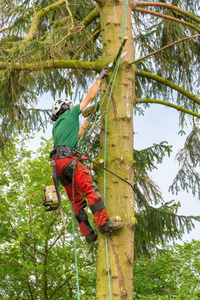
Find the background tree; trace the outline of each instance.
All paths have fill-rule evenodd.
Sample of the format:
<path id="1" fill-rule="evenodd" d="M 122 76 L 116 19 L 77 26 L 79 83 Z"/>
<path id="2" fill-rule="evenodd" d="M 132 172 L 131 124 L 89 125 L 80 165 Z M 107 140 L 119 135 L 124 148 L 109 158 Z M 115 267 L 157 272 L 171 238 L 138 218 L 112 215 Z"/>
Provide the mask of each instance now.
<path id="1" fill-rule="evenodd" d="M 51 185 L 51 168 L 47 161 L 52 144 L 44 139 L 36 155 L 25 147 L 23 141 L 16 139 L 12 147 L 4 147 L 4 154 L 0 159 L 1 171 L 0 192 L 1 190 L 0 203 L 0 211 L 1 215 L 0 238 L 1 249 L 0 260 L 0 295 L 2 299 L 77 299 L 76 274 L 76 265 L 74 253 L 74 242 L 71 210 L 69 200 L 62 194 L 62 207 L 64 215 L 64 221 L 62 218 L 59 210 L 51 214 L 45 212 L 45 207 L 41 205 L 44 197 L 44 189 L 46 185 Z M 79 278 L 81 299 L 94 299 L 95 293 L 95 256 L 96 252 L 95 248 L 89 249 L 84 239 L 77 239 L 77 255 L 80 266 L 79 271 Z"/>
<path id="2" fill-rule="evenodd" d="M 141 154 L 142 162 L 138 164 L 140 158 L 138 152 L 133 161 L 133 106 L 136 113 L 140 112 L 151 103 L 166 105 L 180 111 L 180 124 L 182 133 L 186 124 L 185 114 L 191 115 L 194 126 L 193 133 L 187 141 L 187 149 L 182 151 L 180 158 L 185 157 L 183 166 L 172 186 L 172 191 L 176 192 L 188 182 L 187 189 L 192 187 L 195 194 L 200 177 L 194 168 L 199 164 L 199 133 L 195 118 L 199 118 L 199 79 L 198 75 L 199 57 L 199 34 L 198 1 L 173 1 L 149 2 L 139 1 L 135 3 L 125 0 L 115 1 L 97 0 L 98 6 L 92 1 L 34 1 L 22 1 L 1 1 L 2 5 L 0 59 L 2 100 L 1 107 L 2 122 L 1 141 L 2 148 L 13 132 L 38 128 L 47 120 L 41 117 L 44 111 L 39 111 L 34 108 L 38 96 L 49 90 L 54 96 L 64 90 L 67 96 L 81 96 L 88 79 L 110 62 L 114 60 L 121 45 L 127 39 L 123 51 L 127 51 L 127 55 L 117 61 L 118 71 L 112 81 L 116 85 L 110 86 L 109 93 L 105 96 L 108 81 L 101 87 L 101 119 L 100 150 L 97 161 L 102 160 L 111 171 L 127 181 L 126 182 L 107 172 L 104 185 L 102 169 L 97 167 L 96 170 L 101 191 L 107 197 L 106 205 L 110 215 L 120 214 L 126 226 L 120 235 L 111 235 L 108 240 L 108 256 L 111 262 L 108 269 L 105 252 L 107 242 L 99 235 L 97 274 L 97 299 L 111 298 L 111 294 L 114 299 L 132 299 L 133 234 L 136 223 L 133 212 L 133 190 L 136 191 L 138 228 L 142 229 L 142 238 L 139 249 L 145 252 L 152 236 L 156 242 L 163 241 L 165 236 L 169 238 L 181 236 L 184 225 L 191 230 L 191 220 L 183 222 L 184 218 L 175 216 L 170 205 L 162 205 L 157 211 L 150 205 L 149 200 L 154 201 L 162 200 L 161 194 L 145 173 L 145 167 L 151 169 L 152 165 L 145 157 L 163 157 L 163 153 L 170 153 L 170 148 L 163 144 L 155 148 L 149 148 Z M 133 169 L 134 165 L 136 170 L 135 177 L 140 179 L 133 188 Z M 108 284 L 107 271 L 111 279 L 111 288 Z M 146 228 L 149 232 L 149 238 L 145 236 Z M 138 57 L 143 57 L 136 60 L 134 46 Z M 148 221 L 153 217 L 156 223 Z M 64 69 L 70 70 L 65 74 Z M 143 223 L 141 216 L 145 216 Z M 153 225 L 149 231 L 149 224 Z"/>
<path id="3" fill-rule="evenodd" d="M 199 241 L 193 241 L 190 243 L 186 242 L 182 245 L 178 245 L 165 249 L 157 255 L 153 255 L 151 259 L 145 257 L 141 257 L 134 263 L 134 299 L 191 299 L 198 300 L 200 295 L 199 287 L 200 265 L 199 263 L 200 253 Z"/>

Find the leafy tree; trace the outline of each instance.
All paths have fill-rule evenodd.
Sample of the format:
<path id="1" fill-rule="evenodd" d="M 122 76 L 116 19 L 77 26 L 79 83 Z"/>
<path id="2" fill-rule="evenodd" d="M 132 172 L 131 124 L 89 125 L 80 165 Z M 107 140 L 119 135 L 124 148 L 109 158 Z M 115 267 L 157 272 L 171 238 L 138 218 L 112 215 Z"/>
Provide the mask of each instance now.
<path id="1" fill-rule="evenodd" d="M 191 117 L 194 129 L 179 157 L 182 166 L 171 188 L 173 192 L 178 192 L 181 187 L 191 189 L 195 195 L 200 177 L 195 168 L 199 163 L 199 132 L 197 121 L 200 101 L 199 96 L 199 34 L 200 30 L 199 5 L 197 0 L 149 2 L 139 1 L 135 2 L 126 0 L 68 1 L 37 0 L 33 2 L 29 0 L 17 1 L 1 0 L 2 11 L 0 48 L 1 92 L 1 145 L 2 148 L 13 133 L 38 128 L 46 121 L 42 116 L 49 112 L 34 109 L 39 95 L 47 91 L 51 92 L 53 97 L 65 90 L 66 97 L 77 97 L 81 99 L 87 88 L 86 82 L 118 56 L 120 47 L 126 55 L 116 60 L 116 67 L 111 69 L 109 79 L 101 85 L 100 106 L 100 150 L 96 160 L 120 177 L 115 176 L 109 172 L 105 174 L 100 166 L 95 167 L 100 188 L 110 215 L 117 216 L 119 213 L 126 225 L 121 234 L 110 236 L 107 242 L 99 235 L 97 273 L 97 299 L 108 299 L 110 294 L 116 299 L 132 299 L 134 231 L 137 223 L 136 234 L 138 249 L 143 252 L 149 251 L 150 241 L 154 243 L 181 236 L 184 227 L 190 230 L 192 225 L 191 220 L 174 214 L 174 204 L 163 205 L 160 191 L 149 178 L 147 172 L 153 168 L 151 159 L 154 158 L 161 162 L 164 155 L 170 153 L 170 147 L 163 143 L 145 150 L 139 154 L 136 150 L 133 160 L 133 107 L 136 113 L 142 113 L 151 103 L 164 105 L 175 109 L 180 112 L 181 134 L 187 124 L 186 114 Z M 161 208 L 155 209 L 150 204 L 161 201 Z M 136 195 L 137 209 L 134 217 L 134 190 Z M 107 264 L 106 251 L 108 244 L 109 270 Z M 107 275 L 110 275 L 111 283 L 109 288 Z M 133 187 L 134 176 L 138 180 Z"/>
<path id="2" fill-rule="evenodd" d="M 200 265 L 199 261 L 200 257 L 200 242 L 194 240 L 190 243 L 186 242 L 182 245 L 176 245 L 175 247 L 171 247 L 167 249 L 163 249 L 159 254 L 153 255 L 151 259 L 144 257 L 140 257 L 134 264 L 134 299 L 190 299 L 197 300 L 200 296 L 199 284 L 200 274 Z"/>
<path id="3" fill-rule="evenodd" d="M 47 162 L 52 142 L 43 141 L 37 155 L 27 150 L 20 139 L 15 142 L 21 146 L 13 145 L 13 148 L 5 147 L 4 152 L 4 158 L 2 155 L 0 161 L 2 175 L 0 183 L 0 211 L 1 215 L 0 236 L 1 251 L 0 258 L 0 299 L 76 299 L 77 292 L 76 283 L 76 266 L 74 252 L 74 242 L 72 226 L 72 217 L 70 205 L 63 194 L 62 201 L 62 207 L 64 219 L 62 221 L 60 211 L 56 211 L 52 213 L 45 212 L 45 207 L 42 206 L 44 195 L 44 189 L 46 185 L 51 185 L 51 167 Z M 96 262 L 94 254 L 97 250 L 94 248 L 89 249 L 84 239 L 77 239 L 77 256 L 79 263 L 79 279 L 81 299 L 94 299 L 95 289 L 95 269 Z"/>

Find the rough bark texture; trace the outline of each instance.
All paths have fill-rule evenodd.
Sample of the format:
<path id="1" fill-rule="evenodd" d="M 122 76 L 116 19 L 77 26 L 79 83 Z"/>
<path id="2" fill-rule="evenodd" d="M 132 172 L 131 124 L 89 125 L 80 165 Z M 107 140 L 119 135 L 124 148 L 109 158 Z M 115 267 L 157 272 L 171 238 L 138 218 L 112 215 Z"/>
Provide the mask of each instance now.
<path id="1" fill-rule="evenodd" d="M 131 7 L 129 2 L 127 13 L 125 34 L 128 38 L 124 50 L 128 52 L 122 59 L 120 65 L 108 111 L 107 138 L 107 156 L 106 165 L 109 170 L 126 179 L 133 185 L 133 109 L 135 84 L 134 80 L 135 76 L 135 69 L 134 65 L 129 66 L 128 63 L 134 59 L 134 45 L 132 37 L 131 24 Z M 106 173 L 106 207 L 111 217 L 119 215 L 126 226 L 120 231 L 108 236 L 107 235 L 111 283 L 112 299 L 133 299 L 133 263 L 134 241 L 134 226 L 135 222 L 134 215 L 134 196 L 132 188 L 126 183 L 111 174 Z M 118 1 L 108 1 L 100 10 L 102 34 L 105 60 L 110 61 L 114 59 L 120 46 L 121 42 L 125 1 L 125 0 Z M 106 299 L 110 299 L 106 253 L 105 238 L 99 233 L 97 272 L 97 292 L 96 299 L 101 300 Z M 104 158 L 105 118 L 102 122 L 101 135 L 101 151 L 97 161 Z M 102 170 L 96 170 L 98 175 L 100 188 L 102 197 L 104 193 L 103 184 L 103 174 Z M 107 84 L 106 82 L 102 87 L 101 92 L 103 97 Z M 105 110 L 106 103 L 104 104 L 102 110 Z"/>

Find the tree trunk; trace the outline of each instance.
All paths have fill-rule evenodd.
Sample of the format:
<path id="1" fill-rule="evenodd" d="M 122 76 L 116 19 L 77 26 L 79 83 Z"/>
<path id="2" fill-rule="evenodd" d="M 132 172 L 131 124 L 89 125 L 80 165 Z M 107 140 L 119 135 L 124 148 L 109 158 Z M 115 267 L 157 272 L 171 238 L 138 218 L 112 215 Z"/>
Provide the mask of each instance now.
<path id="1" fill-rule="evenodd" d="M 110 290 L 112 295 L 112 299 L 133 299 L 133 263 L 134 241 L 134 226 L 135 222 L 134 215 L 134 196 L 133 191 L 130 185 L 110 173 L 106 172 L 106 209 L 111 217 L 120 216 L 125 224 L 125 227 L 119 231 L 107 236 L 111 289 L 109 288 L 108 267 L 106 255 L 106 238 L 99 233 L 98 242 L 97 273 L 97 292 L 96 299 L 100 300 L 105 299 L 110 299 Z M 131 14 L 131 8 L 128 4 L 126 19 L 125 34 L 128 39 L 122 52 L 128 51 L 121 61 L 108 110 L 106 159 L 106 167 L 113 172 L 127 180 L 133 185 L 133 113 L 135 82 L 135 66 L 128 66 L 128 62 L 134 61 L 134 45 L 132 37 Z M 100 10 L 104 59 L 109 62 L 114 59 L 121 44 L 124 12 L 125 0 L 115 1 L 108 1 Z M 105 114 L 101 126 L 101 150 L 97 160 L 104 159 L 105 123 Z M 99 186 L 102 196 L 104 195 L 104 172 L 97 168 L 96 171 L 98 176 Z M 107 87 L 107 82 L 101 87 L 101 98 L 103 98 Z M 105 111 L 108 95 L 101 111 Z"/>

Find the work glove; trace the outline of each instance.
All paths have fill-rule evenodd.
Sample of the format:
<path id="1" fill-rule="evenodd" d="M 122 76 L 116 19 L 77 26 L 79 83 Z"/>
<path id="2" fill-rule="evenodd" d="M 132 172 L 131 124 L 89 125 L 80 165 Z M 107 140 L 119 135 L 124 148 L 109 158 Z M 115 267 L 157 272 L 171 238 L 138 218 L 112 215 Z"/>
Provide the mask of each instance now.
<path id="1" fill-rule="evenodd" d="M 106 68 L 104 68 L 101 72 L 97 78 L 98 79 L 102 80 L 103 79 L 106 77 L 108 77 L 108 69 Z"/>

